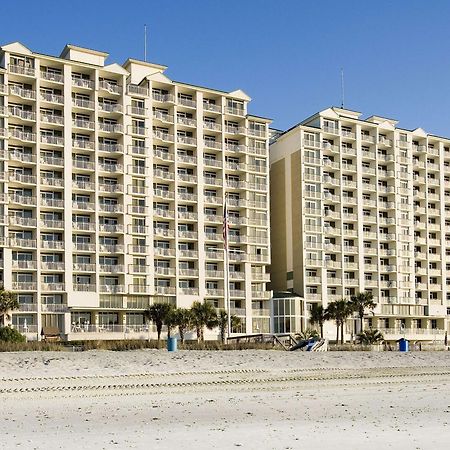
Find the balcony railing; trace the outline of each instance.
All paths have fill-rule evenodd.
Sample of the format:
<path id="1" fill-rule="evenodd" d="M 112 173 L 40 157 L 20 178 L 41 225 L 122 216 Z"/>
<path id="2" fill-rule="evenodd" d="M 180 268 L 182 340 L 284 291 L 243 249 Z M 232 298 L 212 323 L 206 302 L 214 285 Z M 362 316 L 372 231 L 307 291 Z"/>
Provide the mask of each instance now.
<path id="1" fill-rule="evenodd" d="M 156 92 L 155 93 L 153 90 L 152 95 L 153 100 L 161 102 L 169 102 L 173 103 L 175 100 L 175 98 L 173 94 L 163 94 Z"/>
<path id="2" fill-rule="evenodd" d="M 79 98 L 73 98 L 72 101 L 72 105 L 75 107 L 86 109 L 95 109 L 95 102 L 90 100 L 87 100 Z"/>
<path id="3" fill-rule="evenodd" d="M 92 130 L 94 130 L 95 126 L 95 122 L 83 119 L 78 119 L 76 118 L 72 120 L 72 123 L 73 127 L 82 128 Z"/>
<path id="4" fill-rule="evenodd" d="M 47 71 L 41 71 L 40 75 L 43 80 L 49 81 L 62 84 L 63 82 L 64 84 L 64 76 L 61 74 L 56 73 Z"/>
<path id="5" fill-rule="evenodd" d="M 108 123 L 100 122 L 99 125 L 99 130 L 101 131 L 113 133 L 123 133 L 123 127 L 122 125 L 117 123 L 113 124 L 114 123 Z"/>
<path id="6" fill-rule="evenodd" d="M 42 248 L 47 249 L 64 249 L 65 247 L 65 241 L 51 240 L 41 240 L 40 245 Z"/>
<path id="7" fill-rule="evenodd" d="M 16 291 L 30 291 L 37 290 L 37 283 L 35 282 L 21 282 L 13 281 L 12 284 L 12 289 Z"/>
<path id="8" fill-rule="evenodd" d="M 149 96 L 149 92 L 148 88 L 132 84 L 128 84 L 127 87 L 127 93 L 136 95 L 148 97 Z"/>
<path id="9" fill-rule="evenodd" d="M 112 294 L 119 293 L 124 293 L 125 291 L 125 286 L 123 285 L 114 285 L 104 284 L 100 284 L 99 289 L 100 287 L 99 291 L 105 293 L 114 293 Z"/>
<path id="10" fill-rule="evenodd" d="M 40 138 L 40 142 L 44 144 L 55 145 L 59 146 L 63 146 L 64 144 L 64 139 L 63 137 L 47 135 L 43 135 L 41 134 Z"/>
<path id="11" fill-rule="evenodd" d="M 60 125 L 64 125 L 64 117 L 59 115 L 49 114 L 45 113 L 41 113 L 41 122 L 50 123 Z"/>
<path id="12" fill-rule="evenodd" d="M 98 228 L 100 232 L 117 233 L 123 233 L 124 231 L 124 226 L 121 224 L 100 224 L 99 223 Z"/>
<path id="13" fill-rule="evenodd" d="M 63 262 L 55 262 L 41 261 L 41 269 L 46 270 L 55 270 L 60 271 L 65 269 L 65 263 Z"/>
<path id="14" fill-rule="evenodd" d="M 174 122 L 174 116 L 169 114 L 162 111 L 155 110 L 154 112 L 153 110 L 153 118 L 159 120 L 163 122 L 172 123 Z"/>
<path id="15" fill-rule="evenodd" d="M 93 272 L 96 270 L 96 266 L 95 264 L 85 263 L 73 263 L 72 267 L 74 272 Z"/>
<path id="16" fill-rule="evenodd" d="M 195 119 L 181 116 L 178 116 L 177 119 L 177 123 L 180 124 L 192 127 L 196 127 L 197 123 L 197 122 Z"/>
<path id="17" fill-rule="evenodd" d="M 174 141 L 174 135 L 168 133 L 160 130 L 154 130 L 153 133 L 153 137 L 157 139 L 159 139 L 163 141 L 172 142 Z"/>
<path id="18" fill-rule="evenodd" d="M 125 272 L 125 266 L 123 265 L 103 264 L 102 263 L 99 267 L 99 271 L 103 273 L 121 273 Z"/>
<path id="19" fill-rule="evenodd" d="M 27 184 L 36 184 L 37 178 L 36 176 L 32 175 L 23 174 L 18 172 L 10 172 L 9 175 L 9 181 L 11 182 L 15 182 Z"/>
<path id="20" fill-rule="evenodd" d="M 99 88 L 107 91 L 114 94 L 120 94 L 122 90 L 122 88 L 120 85 L 106 81 L 107 80 L 101 80 L 99 83 Z"/>
<path id="21" fill-rule="evenodd" d="M 235 107 L 225 106 L 225 113 L 228 114 L 234 115 L 243 116 L 245 115 L 245 111 L 244 108 L 239 108 Z"/>
<path id="22" fill-rule="evenodd" d="M 94 243 L 78 242 L 74 242 L 73 244 L 73 248 L 77 251 L 82 251 L 95 252 L 96 248 L 96 246 Z"/>
<path id="23" fill-rule="evenodd" d="M 73 139 L 72 142 L 73 147 L 87 149 L 94 150 L 95 146 L 95 145 L 94 141 L 92 141 L 84 139 Z"/>
<path id="24" fill-rule="evenodd" d="M 182 97 L 178 97 L 178 103 L 181 105 L 186 106 L 191 108 L 195 108 L 196 106 L 196 102 L 195 100 Z"/>
<path id="25" fill-rule="evenodd" d="M 64 97 L 61 95 L 44 92 L 40 92 L 40 96 L 41 100 L 47 102 L 52 103 L 63 104 L 64 102 Z"/>
<path id="26" fill-rule="evenodd" d="M 74 283 L 73 286 L 74 291 L 81 292 L 95 292 L 96 290 L 96 286 L 95 284 L 81 283 Z"/>
<path id="27" fill-rule="evenodd" d="M 13 95 L 18 96 L 24 99 L 35 100 L 36 98 L 36 91 L 28 89 L 25 89 L 15 85 L 10 85 L 9 88 L 10 95 Z"/>
<path id="28" fill-rule="evenodd" d="M 43 164 L 59 166 L 63 166 L 64 164 L 64 159 L 62 158 L 49 156 L 45 155 L 41 155 L 40 158 L 40 163 Z M 23 154 L 23 157 L 31 157 L 33 161 L 34 159 L 34 155 L 31 155 Z M 48 180 L 48 177 L 44 177 L 40 179 L 44 179 Z"/>
<path id="29" fill-rule="evenodd" d="M 9 113 L 11 116 L 20 118 L 25 120 L 34 121 L 36 120 L 36 113 L 32 111 L 25 110 L 17 107 L 10 107 L 9 109 Z"/>
<path id="30" fill-rule="evenodd" d="M 111 103 L 99 102 L 98 105 L 100 110 L 106 112 L 117 112 L 119 113 L 123 111 L 123 108 L 121 104 L 117 103 Z"/>
<path id="31" fill-rule="evenodd" d="M 10 72 L 13 73 L 27 76 L 31 77 L 35 77 L 36 75 L 36 69 L 32 67 L 27 67 L 20 65 L 9 64 L 8 67 Z"/>
<path id="32" fill-rule="evenodd" d="M 75 159 L 73 159 L 72 162 L 73 167 L 80 168 L 80 169 L 95 170 L 96 165 L 95 164 L 94 162 L 81 160 Z M 62 164 L 60 165 L 64 165 L 64 160 L 62 160 Z"/>
<path id="33" fill-rule="evenodd" d="M 81 78 L 72 77 L 72 85 L 78 87 L 89 89 L 93 89 L 95 86 L 95 82 L 92 80 Z"/>
<path id="34" fill-rule="evenodd" d="M 31 132 L 26 132 L 18 129 L 12 128 L 10 128 L 9 131 L 10 137 L 15 138 L 22 141 L 29 142 L 36 142 L 36 134 Z"/>

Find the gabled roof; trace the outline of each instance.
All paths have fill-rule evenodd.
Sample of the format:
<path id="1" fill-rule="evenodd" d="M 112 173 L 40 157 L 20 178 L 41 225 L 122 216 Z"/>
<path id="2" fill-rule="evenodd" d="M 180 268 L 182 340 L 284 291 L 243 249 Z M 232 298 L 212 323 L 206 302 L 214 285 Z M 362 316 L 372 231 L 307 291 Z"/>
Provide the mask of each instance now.
<path id="1" fill-rule="evenodd" d="M 167 68 L 167 66 L 154 63 L 150 62 L 148 62 L 132 58 L 128 58 L 124 63 L 123 66 L 126 67 L 130 64 L 132 63 L 140 65 L 157 69 L 161 71 L 165 71 Z"/>
<path id="2" fill-rule="evenodd" d="M 73 50 L 91 54 L 96 56 L 100 56 L 106 58 L 109 56 L 109 53 L 91 49 L 74 45 L 72 44 L 67 44 L 62 51 L 60 56 L 62 59 L 66 55 L 68 51 Z"/>
<path id="3" fill-rule="evenodd" d="M 411 131 L 416 135 L 418 135 L 424 138 L 426 138 L 428 135 L 423 129 L 419 127 L 414 130 Z"/>
<path id="4" fill-rule="evenodd" d="M 248 96 L 245 92 L 240 89 L 236 90 L 231 92 L 229 92 L 229 95 L 235 98 L 245 101 L 251 101 L 251 97 Z"/>
<path id="5" fill-rule="evenodd" d="M 122 75 L 127 75 L 130 73 L 125 69 L 121 66 L 122 65 L 115 63 L 113 63 L 103 67 L 102 70 L 103 70 L 115 73 Z"/>
<path id="6" fill-rule="evenodd" d="M 29 55 L 32 55 L 33 53 L 32 51 L 22 44 L 17 41 L 12 43 L 5 45 L 1 47 L 4 51 Z"/>
<path id="7" fill-rule="evenodd" d="M 172 84 L 173 84 L 173 81 L 171 80 L 164 74 L 159 71 L 157 71 L 147 76 L 146 78 L 153 81 L 158 81 L 163 83 Z"/>

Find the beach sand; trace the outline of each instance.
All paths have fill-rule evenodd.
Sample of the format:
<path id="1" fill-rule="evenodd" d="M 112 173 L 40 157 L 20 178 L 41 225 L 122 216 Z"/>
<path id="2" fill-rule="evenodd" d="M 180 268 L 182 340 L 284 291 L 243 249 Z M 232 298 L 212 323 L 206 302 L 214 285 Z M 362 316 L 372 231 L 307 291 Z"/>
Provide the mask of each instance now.
<path id="1" fill-rule="evenodd" d="M 189 449 L 230 448 L 261 449 L 450 449 L 450 352 L 379 353 L 373 352 L 337 352 L 317 353 L 270 351 L 181 351 L 171 354 L 163 350 L 140 350 L 125 352 L 96 351 L 82 352 L 24 352 L 0 354 L 0 448 L 9 449 Z"/>

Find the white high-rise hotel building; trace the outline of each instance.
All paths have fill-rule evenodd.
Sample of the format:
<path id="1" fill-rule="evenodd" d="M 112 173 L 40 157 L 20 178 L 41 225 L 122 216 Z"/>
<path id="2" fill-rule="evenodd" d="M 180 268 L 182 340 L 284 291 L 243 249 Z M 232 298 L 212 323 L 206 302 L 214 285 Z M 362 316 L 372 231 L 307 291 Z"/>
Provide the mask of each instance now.
<path id="1" fill-rule="evenodd" d="M 247 114 L 248 97 L 243 91 L 225 92 L 172 81 L 164 74 L 165 66 L 129 59 L 123 66 L 116 64 L 105 65 L 106 53 L 68 45 L 59 57 L 37 54 L 17 42 L 0 48 L 0 251 L 2 282 L 5 288 L 19 293 L 20 310 L 13 313 L 13 325 L 35 337 L 44 326 L 57 328 L 70 339 L 83 339 L 126 332 L 137 336 L 145 332 L 143 310 L 156 300 L 166 300 L 188 308 L 194 300 L 208 301 L 224 309 L 223 199 L 227 191 L 229 199 L 230 289 L 232 312 L 243 319 L 242 332 L 269 331 L 269 293 L 266 288 L 269 277 L 265 270 L 269 262 L 268 135 L 269 120 Z"/>
<path id="2" fill-rule="evenodd" d="M 395 120 L 374 116 L 362 120 L 360 113 L 338 108 L 330 108 L 316 114 L 278 136 L 270 148 L 272 265 L 271 278 L 275 291 L 289 289 L 303 296 L 310 308 L 313 303 L 324 304 L 365 291 L 372 291 L 378 307 L 367 318 L 368 325 L 381 330 L 389 341 L 404 336 L 413 339 L 442 339 L 449 325 L 450 299 L 450 139 L 428 134 L 423 129 L 407 130 L 398 128 Z M 334 337 L 334 326 L 330 322 L 328 337 Z M 354 327 L 349 321 L 348 332 Z"/>

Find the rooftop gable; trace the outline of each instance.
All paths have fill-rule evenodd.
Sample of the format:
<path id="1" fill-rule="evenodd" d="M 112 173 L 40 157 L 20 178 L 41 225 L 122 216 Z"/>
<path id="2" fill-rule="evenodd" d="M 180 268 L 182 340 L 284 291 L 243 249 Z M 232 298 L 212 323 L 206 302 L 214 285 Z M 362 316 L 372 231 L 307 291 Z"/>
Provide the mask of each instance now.
<path id="1" fill-rule="evenodd" d="M 245 101 L 251 101 L 251 99 L 245 92 L 240 89 L 233 91 L 228 93 L 228 95 L 236 99 L 242 100 Z"/>
<path id="2" fill-rule="evenodd" d="M 67 44 L 61 53 L 60 58 L 99 66 L 104 66 L 106 58 L 110 55 L 105 52 L 95 50 L 77 46 L 71 44 Z"/>
<path id="3" fill-rule="evenodd" d="M 423 129 L 419 127 L 414 130 L 412 130 L 412 133 L 417 136 L 419 136 L 425 138 L 429 135 Z"/>
<path id="4" fill-rule="evenodd" d="M 27 55 L 31 55 L 34 53 L 22 44 L 17 41 L 9 44 L 7 44 L 1 47 L 2 50 L 12 53 L 17 53 Z"/>
<path id="5" fill-rule="evenodd" d="M 106 71 L 112 72 L 121 75 L 127 75 L 130 73 L 120 65 L 116 63 L 115 63 L 105 66 L 103 69 Z"/>

